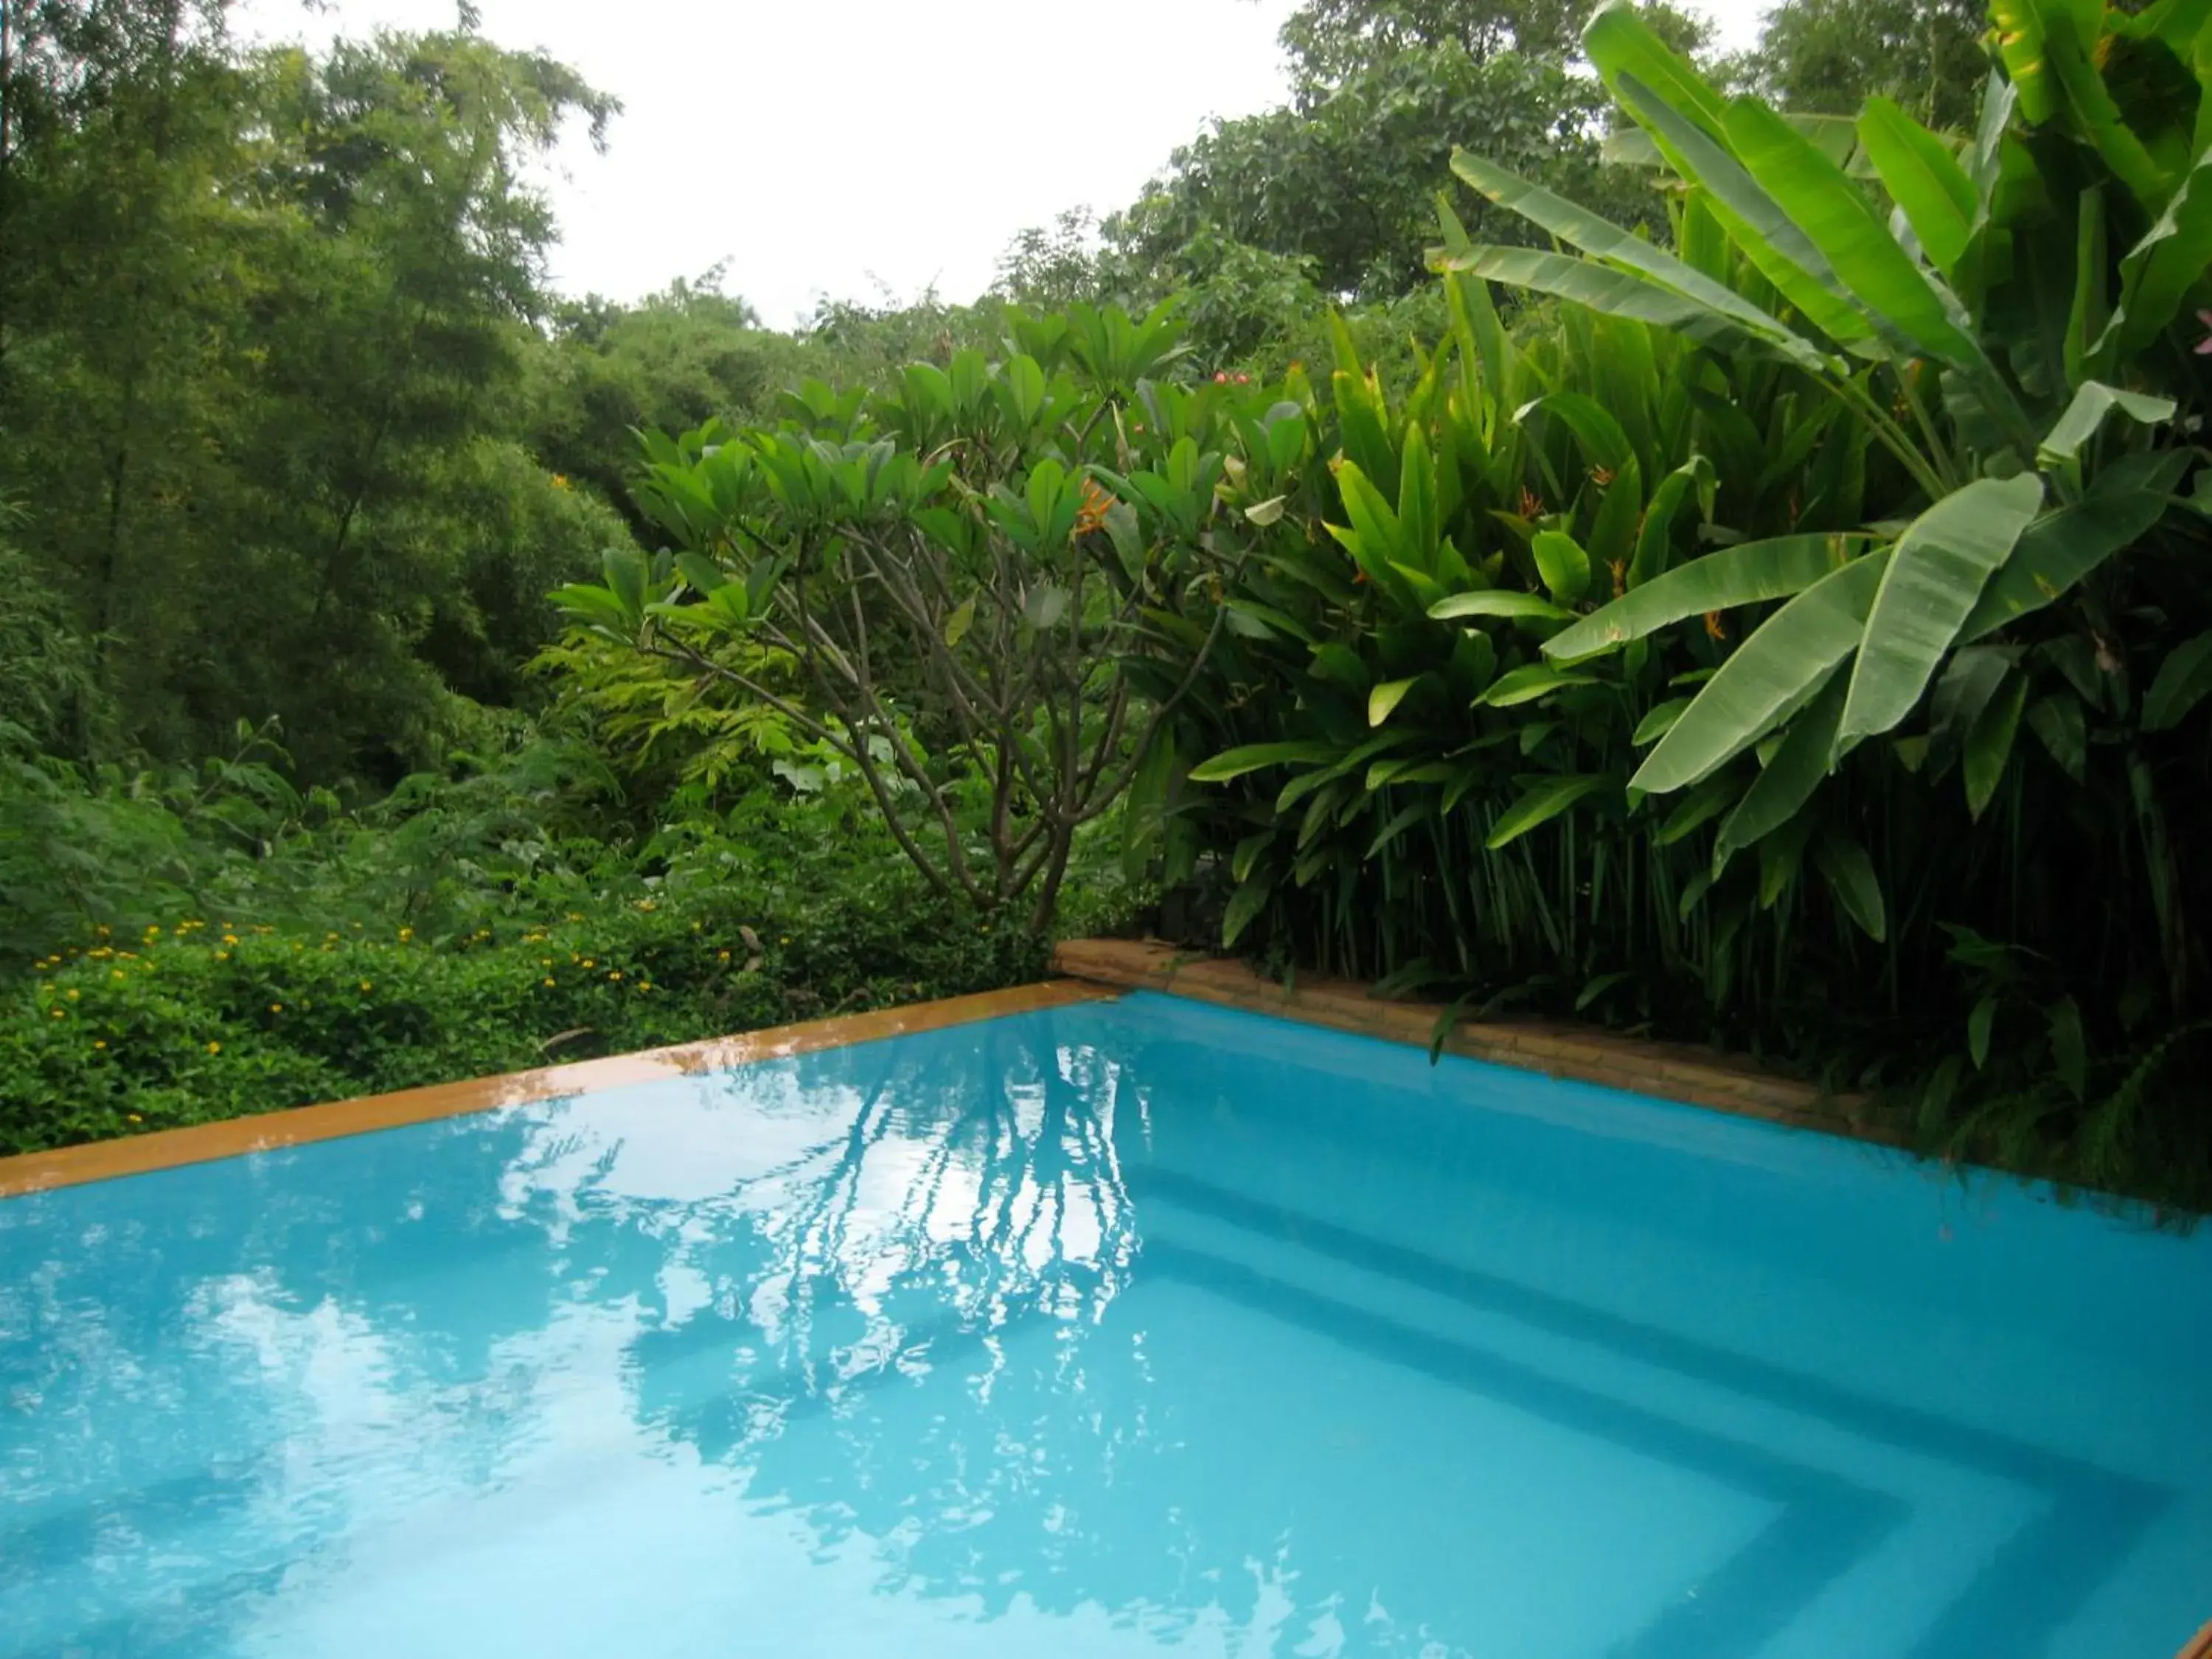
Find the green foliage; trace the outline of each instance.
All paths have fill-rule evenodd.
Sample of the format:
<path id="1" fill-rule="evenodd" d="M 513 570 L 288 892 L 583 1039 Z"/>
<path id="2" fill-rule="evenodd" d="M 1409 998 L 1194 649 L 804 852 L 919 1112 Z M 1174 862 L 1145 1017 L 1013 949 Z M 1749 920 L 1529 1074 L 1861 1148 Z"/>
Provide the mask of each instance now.
<path id="1" fill-rule="evenodd" d="M 993 988 L 1036 976 L 1044 967 L 1040 943 L 932 900 L 864 816 L 819 808 L 835 822 L 795 825 L 787 812 L 686 837 L 665 851 L 659 876 L 603 867 L 585 879 L 543 873 L 520 886 L 497 918 L 466 933 L 357 921 L 320 933 L 186 914 L 133 930 L 107 929 L 48 957 L 0 1000 L 0 1154 L 685 1040 L 897 1001 Z"/>
<path id="2" fill-rule="evenodd" d="M 1856 116 L 1872 97 L 1887 96 L 1925 126 L 1962 132 L 1972 126 L 1989 63 L 1982 41 L 1986 27 L 1985 9 L 1978 0 L 1785 0 L 1766 15 L 1758 46 L 1732 67 L 1734 78 L 1785 110 L 1808 114 Z"/>
<path id="3" fill-rule="evenodd" d="M 2012 69 L 2075 77 L 2039 116 L 2002 81 L 1962 155 L 1887 102 L 1841 131 L 1720 95 L 1632 11 L 1611 9 L 1589 26 L 1589 58 L 1674 173 L 1670 252 L 1477 155 L 1458 159 L 1463 178 L 1571 252 L 1477 243 L 1448 215 L 1443 256 L 1450 332 L 1395 398 L 1341 332 L 1321 453 L 1340 452 L 1331 477 L 1284 503 L 1273 541 L 1225 596 L 1243 617 L 1151 761 L 1153 844 L 1212 898 L 1223 939 L 1283 959 L 1751 1047 L 1878 1091 L 1944 1149 L 2202 1204 L 2212 1194 L 2212 1127 L 2185 1097 L 2183 1060 L 2207 1029 L 2205 900 L 2172 827 L 2208 814 L 2205 520 L 2182 496 L 2206 386 L 2189 312 L 2204 301 L 2190 152 L 2165 141 L 2173 114 L 2131 78 L 2159 51 L 2197 62 L 2145 24 L 2094 60 L 2132 65 L 2101 101 L 2081 90 L 2085 66 L 2027 30 L 2011 40 Z M 1481 278 L 1520 283 L 1542 295 L 1508 332 Z M 1963 1070 L 1954 1056 L 2002 1026 L 2011 1048 Z M 1946 942 L 1966 936 L 2014 944 L 1968 960 Z"/>
<path id="4" fill-rule="evenodd" d="M 1190 390 L 1165 379 L 1186 352 L 1168 307 L 1136 319 L 1117 307 L 1079 305 L 1061 314 L 1012 314 L 1002 357 L 958 351 L 945 368 L 915 362 L 879 394 L 809 380 L 787 398 L 782 426 L 647 434 L 638 501 L 673 545 L 653 558 L 610 551 L 600 584 L 570 584 L 557 597 L 578 627 L 739 696 L 852 767 L 928 885 L 990 911 L 1027 900 L 1034 930 L 1048 926 L 1078 832 L 1116 805 L 1146 739 L 1180 701 L 1172 690 L 1143 702 L 1138 676 L 1156 649 L 1193 650 L 1196 673 L 1221 632 L 1188 621 L 1200 590 L 1243 558 L 1246 521 L 1224 510 L 1218 488 L 1232 463 L 1250 483 L 1288 476 L 1304 459 L 1304 411 L 1238 378 Z M 769 678 L 783 665 L 795 670 L 796 690 Z"/>

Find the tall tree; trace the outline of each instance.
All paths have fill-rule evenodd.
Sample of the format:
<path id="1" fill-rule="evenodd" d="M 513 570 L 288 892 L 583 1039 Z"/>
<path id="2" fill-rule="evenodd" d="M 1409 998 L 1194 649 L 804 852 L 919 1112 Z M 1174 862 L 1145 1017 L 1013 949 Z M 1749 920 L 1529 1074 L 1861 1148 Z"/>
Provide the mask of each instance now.
<path id="1" fill-rule="evenodd" d="M 1983 42 L 1987 20 L 1981 0 L 1784 0 L 1766 18 L 1759 44 L 1739 66 L 1739 73 L 1773 103 L 1798 112 L 1856 115 L 1869 95 L 1885 94 L 1932 128 L 1970 131 L 1990 63 Z"/>

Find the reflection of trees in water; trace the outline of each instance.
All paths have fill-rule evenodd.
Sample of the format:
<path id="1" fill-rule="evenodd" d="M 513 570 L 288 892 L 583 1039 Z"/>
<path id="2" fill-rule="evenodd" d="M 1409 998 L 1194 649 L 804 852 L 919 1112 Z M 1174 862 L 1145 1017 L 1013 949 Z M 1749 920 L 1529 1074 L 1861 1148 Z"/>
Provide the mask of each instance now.
<path id="1" fill-rule="evenodd" d="M 1048 1032 L 984 1029 L 954 1052 L 889 1049 L 856 1091 L 842 1133 L 763 1179 L 794 1186 L 789 1200 L 769 1208 L 709 1205 L 713 1237 L 684 1255 L 714 1285 L 714 1304 L 633 1342 L 641 1414 L 709 1460 L 741 1468 L 752 1501 L 803 1514 L 825 1547 L 864 1533 L 884 1552 L 887 1587 L 978 1597 L 1000 1612 L 1018 1595 L 1059 1609 L 1093 1597 L 1094 1559 L 1111 1541 L 1081 1510 L 1109 1484 L 1111 1465 L 1146 1439 L 1141 1335 L 1107 1318 L 1135 1256 L 1136 1230 L 1114 1140 L 1125 1086 L 1121 1069 L 1093 1048 L 1055 1047 Z M 1110 1607 L 1159 1602 L 1167 1544 L 1157 1517 L 1140 1540 L 1147 1567 Z"/>
<path id="2" fill-rule="evenodd" d="M 302 1553 L 355 1510 L 359 1487 L 342 1477 L 318 1483 L 314 1471 L 384 1456 L 463 1482 L 492 1480 L 515 1437 L 483 1433 L 486 1413 L 522 1416 L 540 1379 L 513 1348 L 550 1322 L 556 1289 L 544 1257 L 544 1231 L 499 1204 L 499 1176 L 525 1146 L 520 1120 L 489 1117 L 14 1200 L 0 1215 L 0 1461 L 11 1501 L 0 1523 L 0 1599 L 25 1595 L 86 1652 L 137 1653 L 214 1634 L 283 1584 Z"/>

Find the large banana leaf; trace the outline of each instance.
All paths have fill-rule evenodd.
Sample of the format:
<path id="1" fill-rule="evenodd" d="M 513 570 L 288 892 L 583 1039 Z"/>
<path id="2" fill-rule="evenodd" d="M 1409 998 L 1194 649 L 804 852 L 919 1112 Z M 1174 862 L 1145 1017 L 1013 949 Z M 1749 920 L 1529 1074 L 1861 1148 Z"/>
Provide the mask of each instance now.
<path id="1" fill-rule="evenodd" d="M 1628 318 L 1679 332 L 1700 343 L 1759 350 L 1792 359 L 1796 348 L 1770 331 L 1753 331 L 1727 313 L 1635 274 L 1565 254 L 1479 245 L 1441 262 L 1443 268 L 1548 294 L 1608 315 Z"/>
<path id="2" fill-rule="evenodd" d="M 1583 40 L 1584 51 L 1611 90 L 1624 76 L 1633 76 L 1717 140 L 1722 136 L 1724 106 L 1720 95 L 1651 29 L 1631 0 L 1608 0 L 1585 26 Z"/>
<path id="3" fill-rule="evenodd" d="M 1869 100 L 1858 119 L 1858 134 L 1886 190 L 1903 212 L 1931 263 L 1948 274 L 1964 252 L 1971 235 L 1977 200 L 1973 184 L 1945 143 L 1916 122 L 1888 98 L 1876 94 Z"/>
<path id="4" fill-rule="evenodd" d="M 1925 355 L 1955 367 L 1987 368 L 1978 343 L 1950 319 L 1941 296 L 1869 207 L 1865 192 L 1777 113 L 1755 99 L 1738 98 L 1729 104 L 1725 122 L 1729 140 L 1745 168 L 1820 253 L 1845 294 L 1911 355 Z"/>
<path id="5" fill-rule="evenodd" d="M 1663 793 L 1695 783 L 1757 741 L 1802 704 L 1833 669 L 1856 649 L 1889 556 L 1886 550 L 1851 561 L 1791 599 L 1728 659 L 1631 780 L 1632 787 L 1649 793 Z"/>
<path id="6" fill-rule="evenodd" d="M 2189 293 L 2204 282 L 2208 265 L 2212 264 L 2212 149 L 2200 156 L 2151 228 L 2121 261 L 2122 289 L 2119 301 L 2093 355 L 2100 364 L 2142 349 L 2172 322 Z"/>
<path id="7" fill-rule="evenodd" d="M 2093 380 L 2080 386 L 2069 404 L 2038 447 L 2038 465 L 2052 469 L 2076 464 L 2081 447 L 2095 436 L 2111 414 L 2117 411 L 2142 424 L 2160 424 L 2172 418 L 2177 407 L 2172 400 L 2118 389 Z"/>
<path id="8" fill-rule="evenodd" d="M 1974 641 L 2052 603 L 2113 554 L 2146 536 L 2166 512 L 2171 495 L 2191 460 L 2190 451 L 2172 450 L 2128 456 L 2103 469 L 2082 501 L 2038 519 L 2022 537 L 2017 549 L 1990 581 L 1959 633 L 1960 643 Z"/>
<path id="9" fill-rule="evenodd" d="M 1737 293 L 1654 246 L 1650 241 L 1465 150 L 1454 151 L 1453 171 L 1490 200 L 1526 218 L 1560 240 L 1590 255 L 1630 269 L 1720 313 L 1766 340 L 1802 367 L 1816 370 L 1826 362 L 1826 355 Z"/>
<path id="10" fill-rule="evenodd" d="M 1837 533 L 1806 533 L 1744 544 L 1711 552 L 1645 582 L 1544 643 L 1545 654 L 1562 662 L 1587 658 L 1692 617 L 1786 597 L 1800 592 L 1844 566 L 1872 538 Z"/>
<path id="11" fill-rule="evenodd" d="M 1853 671 L 1838 740 L 1842 747 L 1895 727 L 1919 701 L 1943 655 L 1953 647 L 1990 574 L 2009 556 L 2042 503 L 2042 483 L 2037 476 L 2027 473 L 2008 480 L 1979 478 L 1923 511 L 1895 544 L 1875 597 Z"/>
<path id="12" fill-rule="evenodd" d="M 1626 109 L 1651 133 L 1679 173 L 1705 188 L 1708 205 L 1755 267 L 1802 313 L 1838 343 L 1856 349 L 1872 345 L 1875 331 L 1851 304 L 1821 252 L 1720 141 L 1672 107 L 1632 72 L 1619 76 L 1613 89 Z"/>
<path id="13" fill-rule="evenodd" d="M 1718 859 L 1754 843 L 1795 817 L 1831 770 L 1834 744 L 1844 703 L 1846 682 L 1839 669 L 1834 670 L 1820 693 L 1794 723 L 1764 769 L 1723 825 L 1715 850 Z"/>

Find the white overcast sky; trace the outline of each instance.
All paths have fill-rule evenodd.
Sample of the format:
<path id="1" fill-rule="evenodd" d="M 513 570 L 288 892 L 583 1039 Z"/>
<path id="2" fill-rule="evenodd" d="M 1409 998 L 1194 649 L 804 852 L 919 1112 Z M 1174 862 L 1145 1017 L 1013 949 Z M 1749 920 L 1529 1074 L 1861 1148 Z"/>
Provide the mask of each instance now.
<path id="1" fill-rule="evenodd" d="M 1287 85 L 1274 33 L 1296 0 L 857 0 L 809 4 L 764 0 L 479 0 L 483 33 L 503 46 L 545 49 L 623 101 L 604 156 L 577 137 L 562 149 L 548 184 L 562 230 L 553 275 L 562 290 L 631 299 L 726 260 L 726 289 L 752 301 L 772 326 L 795 325 L 820 297 L 910 299 L 932 284 L 947 301 L 971 300 L 991 283 L 997 258 L 1014 234 L 1079 204 L 1105 211 L 1125 204 L 1208 117 L 1250 113 L 1284 100 Z M 453 0 L 335 0 L 310 11 L 298 0 L 238 0 L 233 27 L 246 38 L 326 40 L 332 34 L 451 27 Z M 1705 0 L 1729 46 L 1749 43 L 1763 0 Z"/>

